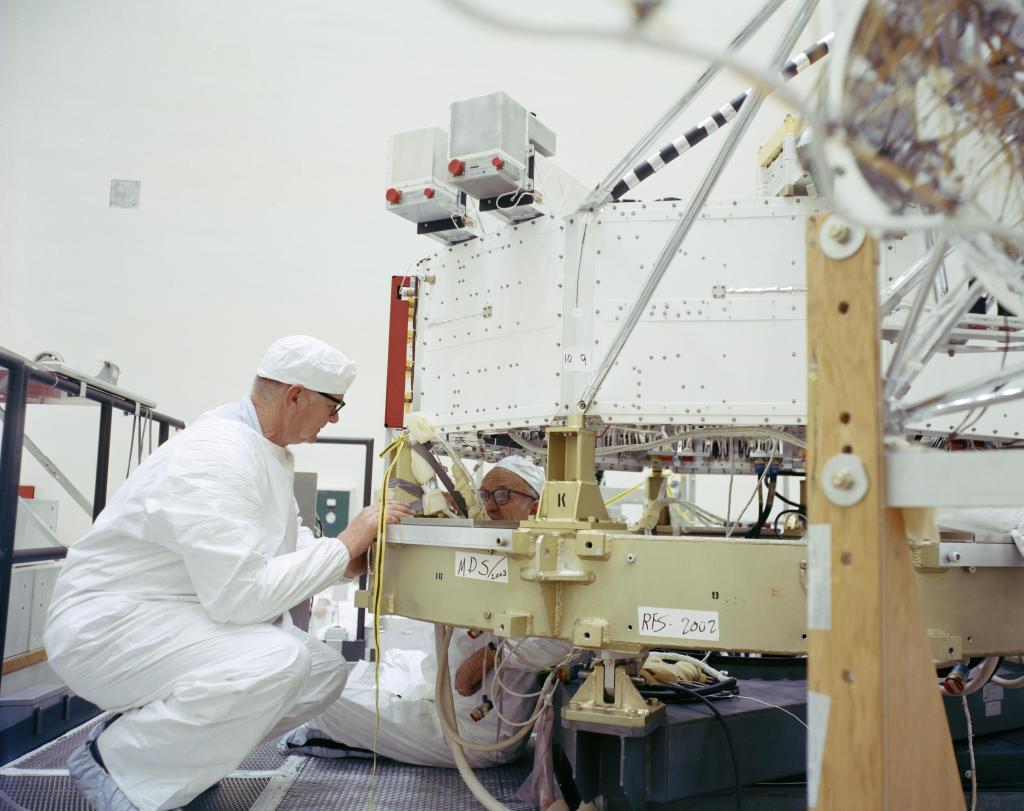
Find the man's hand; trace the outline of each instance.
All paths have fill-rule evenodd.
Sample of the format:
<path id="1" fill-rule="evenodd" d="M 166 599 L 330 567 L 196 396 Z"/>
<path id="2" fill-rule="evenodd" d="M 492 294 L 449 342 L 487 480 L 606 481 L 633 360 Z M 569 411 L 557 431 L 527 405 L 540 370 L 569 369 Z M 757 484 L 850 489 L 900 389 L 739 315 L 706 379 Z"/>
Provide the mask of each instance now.
<path id="1" fill-rule="evenodd" d="M 485 666 L 488 669 L 493 669 L 494 663 L 494 656 L 489 647 L 485 645 L 465 659 L 456 671 L 454 684 L 457 692 L 463 696 L 470 696 L 478 690 L 483 679 Z"/>
<path id="2" fill-rule="evenodd" d="M 353 579 L 362 575 L 368 571 L 368 554 L 365 553 L 359 557 L 351 560 L 345 572 L 345 577 L 349 579 Z"/>
<path id="3" fill-rule="evenodd" d="M 338 538 L 348 549 L 350 557 L 350 563 L 346 572 L 346 577 L 354 577 L 366 571 L 366 552 L 372 542 L 376 539 L 380 505 L 367 506 L 357 514 Z M 393 502 L 387 505 L 386 524 L 396 524 L 404 518 L 414 516 L 413 510 L 401 503 Z"/>

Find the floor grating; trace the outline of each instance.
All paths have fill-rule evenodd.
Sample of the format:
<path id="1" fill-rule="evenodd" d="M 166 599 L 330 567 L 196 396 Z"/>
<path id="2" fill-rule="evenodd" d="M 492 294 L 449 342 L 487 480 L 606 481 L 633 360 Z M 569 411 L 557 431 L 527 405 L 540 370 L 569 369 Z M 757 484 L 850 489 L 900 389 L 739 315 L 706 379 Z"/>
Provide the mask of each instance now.
<path id="1" fill-rule="evenodd" d="M 386 761 L 378 761 L 374 787 L 374 808 L 383 811 L 466 811 L 480 807 L 456 770 L 412 766 Z M 278 806 L 278 811 L 311 811 L 315 809 L 330 809 L 334 811 L 364 811 L 369 807 L 371 772 L 371 763 L 364 760 L 349 759 L 336 761 L 310 758 L 304 765 L 296 781 Z M 529 763 L 519 763 L 477 771 L 478 778 L 489 791 L 512 811 L 533 811 L 534 807 L 516 799 L 514 795 L 529 773 Z"/>
<path id="2" fill-rule="evenodd" d="M 7 765 L 22 769 L 65 769 L 67 759 L 75 748 L 86 739 L 89 731 L 95 724 L 106 720 L 110 715 L 105 713 L 32 752 L 25 755 Z"/>
<path id="3" fill-rule="evenodd" d="M 0 776 L 0 791 L 16 804 L 29 811 L 92 811 L 90 804 L 79 794 L 70 776 Z M 186 807 L 190 811 L 249 811 L 270 782 L 270 778 L 234 778 L 228 777 L 202 794 Z M 0 798 L 0 810 L 4 807 Z"/>
<path id="4" fill-rule="evenodd" d="M 382 811 L 469 811 L 480 806 L 455 770 L 412 766 L 382 759 L 378 761 L 375 777 L 371 778 L 372 762 L 361 759 L 328 760 L 316 758 L 289 757 L 278 752 L 274 741 L 257 747 L 232 773 L 187 806 L 188 811 L 317 811 L 364 811 L 370 807 L 371 782 L 374 794 L 373 808 Z M 84 740 L 92 726 L 107 717 L 102 716 L 0 769 L 0 811 L 8 811 L 8 800 L 27 811 L 90 811 L 90 805 L 80 796 L 66 770 L 66 758 Z M 534 811 L 532 806 L 516 799 L 515 794 L 530 772 L 530 762 L 526 759 L 513 764 L 476 772 L 483 785 L 511 811 Z"/>

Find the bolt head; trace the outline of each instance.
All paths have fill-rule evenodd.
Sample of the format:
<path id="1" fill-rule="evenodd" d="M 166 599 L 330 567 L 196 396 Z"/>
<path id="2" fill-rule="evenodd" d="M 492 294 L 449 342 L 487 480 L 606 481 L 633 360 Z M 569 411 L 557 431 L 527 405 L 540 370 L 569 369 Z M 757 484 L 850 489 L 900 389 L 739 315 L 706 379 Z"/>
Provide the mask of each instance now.
<path id="1" fill-rule="evenodd" d="M 848 241 L 850 236 L 850 229 L 844 222 L 836 221 L 830 225 L 828 232 L 828 236 L 833 240 L 840 243 L 844 243 Z"/>
<path id="2" fill-rule="evenodd" d="M 834 473 L 831 478 L 831 483 L 834 488 L 841 490 L 849 490 L 853 488 L 855 483 L 854 478 L 851 472 L 847 470 L 839 470 Z"/>

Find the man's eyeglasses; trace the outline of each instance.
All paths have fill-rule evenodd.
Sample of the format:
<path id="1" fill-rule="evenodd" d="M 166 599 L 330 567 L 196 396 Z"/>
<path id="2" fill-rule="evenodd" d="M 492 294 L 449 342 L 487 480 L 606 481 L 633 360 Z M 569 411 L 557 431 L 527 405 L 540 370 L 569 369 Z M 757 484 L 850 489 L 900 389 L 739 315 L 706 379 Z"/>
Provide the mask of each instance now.
<path id="1" fill-rule="evenodd" d="M 519 495 L 527 498 L 534 499 L 538 497 L 531 493 L 529 494 L 508 488 L 501 488 L 493 490 L 480 489 L 479 494 L 485 505 L 489 499 L 493 498 L 496 505 L 501 506 L 507 503 L 511 494 Z"/>
<path id="2" fill-rule="evenodd" d="M 315 392 L 318 394 L 336 404 L 331 412 L 331 416 L 336 415 L 346 404 L 343 400 L 322 392 Z"/>

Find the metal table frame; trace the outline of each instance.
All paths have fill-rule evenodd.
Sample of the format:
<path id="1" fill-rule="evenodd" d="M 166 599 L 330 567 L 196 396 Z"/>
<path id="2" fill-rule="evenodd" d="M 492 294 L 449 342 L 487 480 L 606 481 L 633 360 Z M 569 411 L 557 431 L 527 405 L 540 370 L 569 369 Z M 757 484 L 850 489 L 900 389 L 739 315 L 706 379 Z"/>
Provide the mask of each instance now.
<path id="1" fill-rule="evenodd" d="M 0 348 L 0 368 L 7 370 L 5 412 L 0 450 L 0 649 L 5 643 L 12 566 L 17 563 L 59 559 L 66 555 L 66 547 L 14 550 L 19 485 L 25 430 L 29 383 L 35 382 L 75 397 L 81 397 L 98 403 L 100 407 L 93 513 L 94 520 L 105 506 L 107 497 L 112 417 L 114 409 L 156 422 L 159 426 L 158 441 L 161 445 L 169 438 L 170 428 L 183 429 L 186 425 L 181 421 L 152 410 L 148 406 L 101 389 L 58 372 L 49 371 L 10 351 Z"/>
<path id="2" fill-rule="evenodd" d="M 372 499 L 373 464 L 374 440 L 370 438 L 344 438 L 320 437 L 315 441 L 319 444 L 325 444 L 362 446 L 364 450 L 364 478 L 362 491 L 363 495 L 363 507 L 369 506 Z M 356 644 L 363 642 L 362 650 L 365 650 L 365 609 L 361 607 L 357 610 Z M 367 587 L 367 574 L 362 574 L 359 580 L 359 588 L 364 591 Z M 362 658 L 361 653 L 358 658 Z"/>

